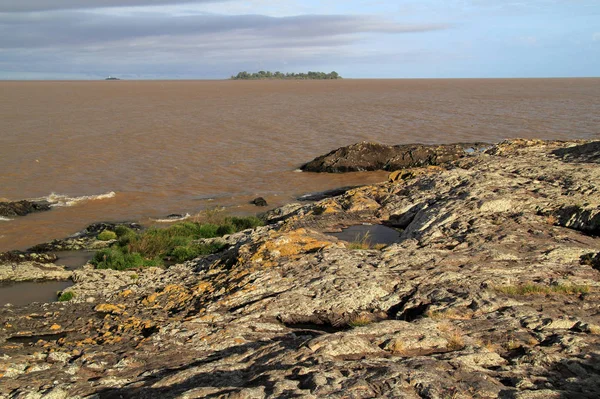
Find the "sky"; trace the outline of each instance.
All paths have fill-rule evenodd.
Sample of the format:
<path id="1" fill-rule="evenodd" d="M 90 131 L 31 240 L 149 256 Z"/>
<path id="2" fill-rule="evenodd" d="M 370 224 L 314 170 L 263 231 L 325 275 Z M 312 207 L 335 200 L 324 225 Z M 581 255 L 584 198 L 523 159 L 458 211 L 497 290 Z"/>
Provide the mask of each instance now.
<path id="1" fill-rule="evenodd" d="M 0 79 L 99 79 L 111 75 L 126 79 L 223 79 L 242 71 L 277 70 L 282 72 L 335 71 L 346 78 L 481 78 L 504 77 L 580 77 L 600 75 L 600 0 L 223 0 L 0 0 Z"/>

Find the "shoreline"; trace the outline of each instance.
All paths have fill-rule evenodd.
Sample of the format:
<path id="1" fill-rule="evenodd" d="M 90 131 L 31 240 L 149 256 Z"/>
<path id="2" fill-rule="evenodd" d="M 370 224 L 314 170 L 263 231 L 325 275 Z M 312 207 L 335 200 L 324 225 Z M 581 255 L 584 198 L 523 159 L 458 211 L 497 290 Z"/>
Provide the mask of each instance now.
<path id="1" fill-rule="evenodd" d="M 442 163 L 409 167 L 378 184 L 352 188 L 340 194 L 308 204 L 288 204 L 267 213 L 267 225 L 221 237 L 225 250 L 168 267 L 121 271 L 88 268 L 72 271 L 75 284 L 67 289 L 75 295 L 70 301 L 31 305 L 18 308 L 0 307 L 4 324 L 0 329 L 0 347 L 7 355 L 0 360 L 0 394 L 52 394 L 61 397 L 153 397 L 166 394 L 196 396 L 235 394 L 245 397 L 274 397 L 284 393 L 316 397 L 340 397 L 352 392 L 384 397 L 454 396 L 467 398 L 474 392 L 483 397 L 597 397 L 599 392 L 600 318 L 596 311 L 600 298 L 600 141 L 572 141 L 510 140 L 492 146 L 484 152 Z M 377 247 L 375 242 L 350 242 L 337 239 L 329 233 L 341 227 L 366 223 L 384 224 L 399 230 L 398 242 Z"/>

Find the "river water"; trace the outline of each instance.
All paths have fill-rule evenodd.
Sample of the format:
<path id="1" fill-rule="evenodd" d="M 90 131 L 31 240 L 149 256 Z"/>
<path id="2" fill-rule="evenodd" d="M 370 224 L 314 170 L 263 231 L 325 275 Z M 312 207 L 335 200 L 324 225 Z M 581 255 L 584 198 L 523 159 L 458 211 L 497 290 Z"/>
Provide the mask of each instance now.
<path id="1" fill-rule="evenodd" d="M 276 81 L 76 81 L 0 82 L 0 199 L 10 200 L 47 198 L 55 202 L 54 210 L 11 220 L 0 220 L 0 250 L 23 249 L 40 242 L 69 235 L 93 222 L 127 220 L 148 223 L 172 213 L 190 214 L 215 206 L 227 206 L 232 213 L 253 213 L 260 209 L 246 203 L 261 195 L 272 205 L 281 205 L 305 193 L 384 180 L 387 174 L 380 172 L 333 175 L 302 173 L 295 171 L 302 163 L 338 147 L 364 140 L 393 144 L 410 143 L 447 143 L 461 141 L 497 141 L 513 137 L 553 139 L 600 139 L 600 79 L 404 80 Z"/>

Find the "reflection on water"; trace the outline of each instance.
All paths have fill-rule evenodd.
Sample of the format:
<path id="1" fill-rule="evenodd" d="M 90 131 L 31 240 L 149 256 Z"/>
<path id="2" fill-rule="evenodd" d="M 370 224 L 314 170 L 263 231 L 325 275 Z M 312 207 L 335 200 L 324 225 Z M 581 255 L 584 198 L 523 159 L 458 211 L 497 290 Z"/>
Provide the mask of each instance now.
<path id="1" fill-rule="evenodd" d="M 74 284 L 72 281 L 52 281 L 50 282 L 21 282 L 8 285 L 0 285 L 0 306 L 10 303 L 14 306 L 21 306 L 29 304 L 33 302 L 53 302 L 57 300 L 57 293 Z"/>
<path id="2" fill-rule="evenodd" d="M 88 261 L 92 259 L 95 253 L 94 251 L 61 251 L 57 252 L 53 252 L 59 259 L 54 263 L 58 265 L 65 266 L 69 270 L 73 270 L 78 269 L 85 265 Z"/>
<path id="3" fill-rule="evenodd" d="M 338 238 L 338 239 L 350 242 L 359 242 L 365 239 L 370 245 L 382 244 L 389 245 L 399 241 L 399 233 L 397 230 L 381 225 L 354 225 L 345 229 L 341 232 L 333 233 L 327 233 Z"/>

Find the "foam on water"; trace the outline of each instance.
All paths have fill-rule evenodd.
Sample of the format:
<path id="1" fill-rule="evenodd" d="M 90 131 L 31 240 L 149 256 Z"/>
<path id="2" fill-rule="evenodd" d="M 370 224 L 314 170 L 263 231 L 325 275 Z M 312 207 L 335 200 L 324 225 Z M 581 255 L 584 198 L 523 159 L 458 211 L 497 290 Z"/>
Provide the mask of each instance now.
<path id="1" fill-rule="evenodd" d="M 0 221 L 8 221 L 12 220 L 12 219 L 0 216 Z"/>
<path id="2" fill-rule="evenodd" d="M 185 214 L 180 217 L 171 217 L 160 219 L 149 219 L 155 222 L 162 223 L 168 223 L 186 220 L 187 219 L 191 217 L 192 216 L 188 213 Z"/>
<path id="3" fill-rule="evenodd" d="M 45 197 L 38 199 L 39 200 L 44 200 L 49 202 L 51 207 L 70 207 L 82 202 L 107 199 L 113 198 L 117 195 L 113 191 L 97 195 L 82 196 L 76 197 L 70 197 L 66 195 L 53 193 Z"/>

